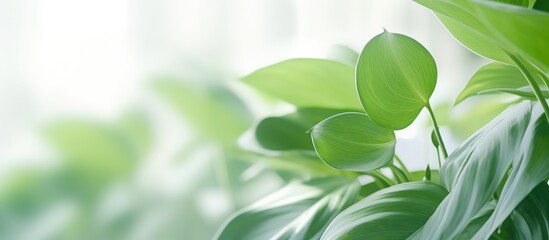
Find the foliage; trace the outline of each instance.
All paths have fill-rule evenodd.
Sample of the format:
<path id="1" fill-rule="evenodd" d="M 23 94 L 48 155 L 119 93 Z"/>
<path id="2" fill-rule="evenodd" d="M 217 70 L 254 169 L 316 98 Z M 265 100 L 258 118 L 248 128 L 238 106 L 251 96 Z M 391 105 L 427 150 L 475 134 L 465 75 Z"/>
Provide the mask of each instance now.
<path id="1" fill-rule="evenodd" d="M 278 153 L 278 161 L 293 162 L 290 153 L 304 156 L 316 152 L 317 160 L 337 170 L 322 172 L 332 178 L 309 176 L 313 179 L 295 178 L 285 187 L 236 213 L 218 231 L 218 239 L 547 239 L 549 235 L 549 122 L 549 108 L 546 101 L 549 84 L 549 31 L 548 1 L 523 1 L 415 0 L 420 4 L 432 10 L 452 35 L 468 48 L 482 56 L 494 60 L 477 71 L 455 101 L 455 105 L 477 95 L 494 98 L 501 93 L 514 95 L 520 100 L 495 108 L 496 113 L 507 108 L 472 135 L 451 153 L 447 151 L 435 114 L 429 102 L 437 81 L 437 71 L 434 59 L 420 43 L 405 35 L 385 31 L 371 39 L 364 47 L 356 64 L 354 82 L 351 68 L 339 62 L 317 59 L 293 59 L 260 69 L 243 78 L 244 82 L 259 91 L 292 104 L 297 108 L 294 113 L 266 118 L 254 129 L 256 138 L 261 147 Z M 408 127 L 417 117 L 423 108 L 427 108 L 433 123 L 432 142 L 439 155 L 439 172 L 426 165 L 426 172 L 410 172 L 395 153 L 396 138 L 393 131 Z M 443 122 L 449 122 L 448 117 L 442 116 Z"/>

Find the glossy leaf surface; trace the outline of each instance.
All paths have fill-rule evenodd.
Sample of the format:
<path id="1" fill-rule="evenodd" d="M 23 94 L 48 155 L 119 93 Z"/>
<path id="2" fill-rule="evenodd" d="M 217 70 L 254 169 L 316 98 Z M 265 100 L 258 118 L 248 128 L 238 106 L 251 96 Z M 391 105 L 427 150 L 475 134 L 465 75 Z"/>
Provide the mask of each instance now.
<path id="1" fill-rule="evenodd" d="M 475 236 L 476 239 L 482 239 L 484 235 L 492 233 L 509 215 L 522 200 L 541 182 L 545 182 L 549 175 L 549 125 L 543 114 L 540 106 L 536 105 L 532 113 L 529 125 L 520 144 L 520 149 L 513 162 L 513 167 L 509 173 L 509 177 L 503 188 L 500 198 L 493 214 L 480 231 Z"/>
<path id="2" fill-rule="evenodd" d="M 356 73 L 356 81 L 359 97 L 364 108 L 372 120 L 380 126 L 393 130 L 402 129 L 409 126 L 428 102 L 436 84 L 437 72 L 435 61 L 428 51 L 419 43 L 413 39 L 404 35 L 385 31 L 369 41 L 364 48 L 359 58 Z"/>
<path id="3" fill-rule="evenodd" d="M 427 223 L 415 234 L 412 239 L 435 239 L 446 238 L 451 239 L 460 234 L 490 198 L 492 194 L 497 188 L 520 149 L 520 144 L 529 123 L 531 110 L 530 103 L 524 102 L 508 109 L 472 136 L 446 159 L 440 173 L 442 183 L 450 192 Z"/>
<path id="4" fill-rule="evenodd" d="M 436 207 L 446 195 L 447 191 L 439 185 L 428 182 L 413 182 L 396 185 L 376 192 L 351 206 L 339 214 L 328 227 L 322 237 L 322 239 L 330 240 L 335 239 L 345 240 L 350 239 L 368 239 L 391 240 L 404 239 L 416 231 L 431 215 L 435 211 Z"/>
<path id="5" fill-rule="evenodd" d="M 316 125 L 312 130 L 311 135 L 315 149 L 320 158 L 327 164 L 337 169 L 357 171 L 366 171 L 381 168 L 391 161 L 394 155 L 396 139 L 394 133 L 387 129 L 380 127 L 370 120 L 366 114 L 360 113 L 343 113 L 329 118 Z"/>

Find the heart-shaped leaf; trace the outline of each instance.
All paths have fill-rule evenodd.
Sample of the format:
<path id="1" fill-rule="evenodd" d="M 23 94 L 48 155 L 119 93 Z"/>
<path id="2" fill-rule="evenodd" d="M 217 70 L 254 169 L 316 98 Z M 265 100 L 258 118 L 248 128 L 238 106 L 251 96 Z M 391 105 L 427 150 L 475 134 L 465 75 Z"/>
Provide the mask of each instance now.
<path id="1" fill-rule="evenodd" d="M 419 43 L 413 39 L 404 35 L 384 31 L 369 41 L 364 48 L 359 58 L 356 71 L 356 83 L 361 103 L 372 120 L 380 126 L 393 130 L 402 129 L 410 125 L 420 112 L 423 107 L 427 105 L 435 87 L 437 78 L 437 71 L 435 61 L 428 51 Z"/>
<path id="2" fill-rule="evenodd" d="M 370 120 L 366 114 L 360 113 L 343 113 L 331 117 L 321 122 L 312 129 L 311 135 L 315 149 L 320 158 L 328 165 L 341 170 L 362 171 L 367 171 L 383 167 L 392 160 L 394 155 L 396 139 L 394 133 L 390 130 L 380 127 Z"/>
<path id="3" fill-rule="evenodd" d="M 360 186 L 358 182 L 336 177 L 314 179 L 303 183 L 292 183 L 281 189 L 261 199 L 252 205 L 236 213 L 220 230 L 215 238 L 220 240 L 231 239 L 239 240 L 256 239 L 318 239 L 335 216 L 348 206 L 354 203 L 359 192 Z"/>
<path id="4" fill-rule="evenodd" d="M 298 107 L 314 107 L 348 109 L 361 109 L 356 93 L 354 82 L 354 75 L 353 68 L 346 64 L 335 61 L 318 59 L 291 59 L 258 70 L 243 78 L 242 81 L 258 90 L 288 102 Z"/>
<path id="5" fill-rule="evenodd" d="M 340 240 L 353 239 L 399 240 L 404 239 L 416 231 L 431 215 L 448 192 L 440 185 L 429 182 L 411 182 L 397 185 L 378 191 L 347 208 L 337 216 L 327 228 L 321 239 L 325 239 L 329 240 L 336 239 Z"/>

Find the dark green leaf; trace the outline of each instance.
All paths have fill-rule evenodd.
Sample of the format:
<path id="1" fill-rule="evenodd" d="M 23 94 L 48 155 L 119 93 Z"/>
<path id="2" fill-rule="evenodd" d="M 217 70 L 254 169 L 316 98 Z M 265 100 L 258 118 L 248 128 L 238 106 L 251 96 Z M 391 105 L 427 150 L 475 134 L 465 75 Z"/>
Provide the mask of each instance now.
<path id="1" fill-rule="evenodd" d="M 377 124 L 389 129 L 402 129 L 410 125 L 420 112 L 427 104 L 436 84 L 437 72 L 435 61 L 428 51 L 419 43 L 413 39 L 404 35 L 384 31 L 369 41 L 364 48 L 359 58 L 357 66 L 356 81 L 359 96 L 364 108 L 372 120 Z"/>
<path id="2" fill-rule="evenodd" d="M 356 181 L 352 181 L 341 178 L 327 178 L 315 179 L 302 183 L 293 183 L 264 198 L 235 214 L 220 230 L 214 239 L 233 239 L 237 240 L 256 239 L 318 239 L 331 221 L 341 211 L 354 202 L 361 186 Z"/>
<path id="3" fill-rule="evenodd" d="M 428 182 L 412 182 L 397 185 L 378 191 L 356 203 L 343 211 L 336 217 L 323 234 L 322 239 L 337 239 L 341 240 L 348 239 L 375 239 L 377 240 L 404 239 L 416 231 L 429 217 L 435 211 L 436 207 L 446 195 L 447 191 L 439 185 Z"/>
<path id="4" fill-rule="evenodd" d="M 357 171 L 367 171 L 383 167 L 393 159 L 396 141 L 394 133 L 387 129 L 380 127 L 371 121 L 366 114 L 360 113 L 343 113 L 329 118 L 321 122 L 312 129 L 311 135 L 315 149 L 320 158 L 327 164 L 337 169 Z"/>
<path id="5" fill-rule="evenodd" d="M 531 192 L 528 195 L 514 210 L 509 217 L 507 222 L 503 225 L 514 239 L 532 240 L 541 239 L 549 239 L 549 186 L 545 183 L 541 183 Z"/>
<path id="6" fill-rule="evenodd" d="M 549 0 L 537 0 L 534 5 L 533 8 L 541 11 L 548 12 L 549 12 Z"/>
<path id="7" fill-rule="evenodd" d="M 340 110 L 317 108 L 302 108 L 296 112 L 279 117 L 269 117 L 262 120 L 258 125 L 256 129 L 256 137 L 261 146 L 267 149 L 274 150 L 295 150 L 299 149 L 304 150 L 314 150 L 310 136 L 308 132 L 311 128 L 323 120 L 331 116 L 344 112 L 344 110 Z"/>
<path id="8" fill-rule="evenodd" d="M 314 107 L 348 109 L 361 109 L 359 100 L 356 94 L 354 79 L 354 72 L 351 66 L 336 61 L 317 59 L 291 59 L 257 70 L 241 80 L 258 90 L 288 102 L 300 108 L 307 107 Z"/>

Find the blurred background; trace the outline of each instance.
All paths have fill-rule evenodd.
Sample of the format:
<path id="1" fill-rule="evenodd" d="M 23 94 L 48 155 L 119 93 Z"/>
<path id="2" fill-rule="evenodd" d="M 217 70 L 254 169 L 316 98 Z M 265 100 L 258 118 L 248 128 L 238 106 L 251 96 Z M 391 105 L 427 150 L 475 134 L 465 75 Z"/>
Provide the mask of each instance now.
<path id="1" fill-rule="evenodd" d="M 261 118 L 292 112 L 292 106 L 261 96 L 240 82 L 239 78 L 257 69 L 286 59 L 300 57 L 324 58 L 346 61 L 363 47 L 368 40 L 385 29 L 414 37 L 433 54 L 439 68 L 439 79 L 432 101 L 443 128 L 443 132 L 450 150 L 491 117 L 507 103 L 470 101 L 452 109 L 453 101 L 474 71 L 486 61 L 467 51 L 447 32 L 430 11 L 409 0 L 374 1 L 367 0 L 75 0 L 0 0 L 0 239 L 211 239 L 219 226 L 230 214 L 296 178 L 306 178 L 297 166 L 272 167 L 273 156 L 261 151 L 253 139 L 253 128 Z M 411 169 L 424 169 L 428 162 L 436 162 L 436 153 L 430 143 L 431 123 L 424 111 L 411 127 L 398 133 L 397 151 Z"/>

